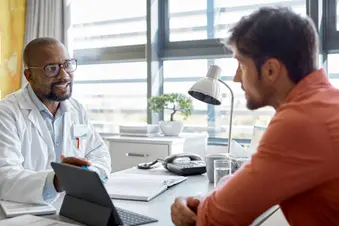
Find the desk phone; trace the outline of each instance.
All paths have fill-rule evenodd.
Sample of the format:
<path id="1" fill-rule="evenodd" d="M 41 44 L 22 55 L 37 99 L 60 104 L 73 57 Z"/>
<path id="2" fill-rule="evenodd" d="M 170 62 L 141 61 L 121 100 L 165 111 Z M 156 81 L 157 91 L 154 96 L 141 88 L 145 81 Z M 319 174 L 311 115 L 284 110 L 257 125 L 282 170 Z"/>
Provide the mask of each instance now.
<path id="1" fill-rule="evenodd" d="M 158 162 L 162 162 L 162 164 L 164 168 L 171 172 L 181 176 L 197 175 L 202 174 L 206 172 L 206 165 L 202 158 L 198 155 L 191 153 L 181 153 L 177 154 L 174 154 L 167 157 L 164 160 L 158 159 L 152 162 L 148 163 L 142 163 L 137 166 L 140 169 L 150 169 L 152 165 L 153 165 Z"/>

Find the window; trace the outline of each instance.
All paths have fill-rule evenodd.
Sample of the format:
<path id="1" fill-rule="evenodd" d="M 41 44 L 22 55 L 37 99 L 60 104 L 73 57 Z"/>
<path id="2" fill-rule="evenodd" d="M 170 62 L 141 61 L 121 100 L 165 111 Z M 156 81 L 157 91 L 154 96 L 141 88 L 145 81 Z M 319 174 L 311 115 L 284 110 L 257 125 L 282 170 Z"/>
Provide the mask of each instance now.
<path id="1" fill-rule="evenodd" d="M 260 7 L 265 6 L 290 6 L 294 11 L 303 15 L 306 15 L 306 0 L 248 0 L 234 1 L 212 0 L 169 0 L 170 26 L 170 35 L 169 40 L 172 41 L 193 40 L 197 40 L 219 38 L 225 38 L 227 32 L 232 25 L 238 21 L 241 17 L 249 14 Z"/>
<path id="2" fill-rule="evenodd" d="M 71 49 L 80 49 L 106 47 L 140 44 L 146 44 L 146 0 L 129 0 L 119 1 L 118 5 L 116 1 L 108 0 L 73 0 L 71 4 L 71 22 L 72 26 L 69 32 Z"/>
<path id="3" fill-rule="evenodd" d="M 118 132 L 117 125 L 124 123 L 146 123 L 147 119 L 147 68 L 146 61 L 144 57 L 136 59 L 128 58 L 123 60 L 116 56 L 121 55 L 132 57 L 136 55 L 130 51 L 136 51 L 135 46 L 146 43 L 146 0 L 127 0 L 123 1 L 101 0 L 72 0 L 70 9 L 71 11 L 71 28 L 68 33 L 70 49 L 74 51 L 73 53 L 80 63 L 74 77 L 73 97 L 77 99 L 85 108 L 90 119 L 96 127 L 98 132 L 105 133 L 113 133 Z M 146 54 L 139 53 L 141 56 Z M 88 51 L 84 49 L 93 49 Z"/>
<path id="4" fill-rule="evenodd" d="M 232 82 L 232 79 L 237 67 L 237 60 L 230 58 L 219 59 L 177 60 L 164 61 L 164 93 L 179 92 L 188 95 L 189 88 L 199 79 L 206 76 L 209 64 L 218 64 L 223 70 L 222 79 L 228 83 L 233 91 L 235 96 L 232 132 L 232 138 L 241 139 L 251 139 L 254 125 L 263 126 L 267 126 L 274 113 L 273 109 L 269 108 L 265 108 L 254 111 L 249 111 L 246 107 L 246 100 L 239 84 Z M 216 106 L 208 105 L 193 98 L 193 114 L 185 122 L 185 132 L 208 132 L 210 137 L 215 138 L 228 138 L 230 102 L 230 95 L 227 88 L 222 85 L 221 86 L 223 100 L 221 106 Z M 165 112 L 164 118 L 169 118 L 170 112 Z"/>
<path id="5" fill-rule="evenodd" d="M 147 120 L 147 107 L 146 62 L 130 62 L 126 63 L 99 64 L 91 65 L 80 65 L 75 73 L 73 96 L 84 106 L 87 111 L 89 118 L 94 124 L 99 132 L 114 132 L 116 125 L 123 123 L 145 123 Z"/>
<path id="6" fill-rule="evenodd" d="M 68 32 L 70 49 L 74 51 L 74 55 L 79 61 L 79 66 L 76 72 L 73 96 L 80 101 L 88 112 L 90 120 L 95 124 L 99 132 L 109 133 L 114 132 L 117 125 L 124 123 L 147 123 L 147 114 L 151 114 L 147 107 L 147 54 L 145 46 L 147 42 L 146 0 L 127 0 L 123 1 L 103 0 L 72 0 L 71 9 L 71 28 Z M 239 85 L 231 82 L 237 66 L 236 59 L 225 58 L 223 46 L 207 39 L 226 38 L 228 29 L 242 17 L 263 6 L 288 6 L 298 13 L 306 15 L 306 0 L 247 0 L 235 1 L 213 0 L 168 0 L 168 4 L 153 4 L 165 7 L 168 6 L 169 18 L 169 33 L 161 25 L 167 24 L 167 15 L 159 15 L 159 21 L 148 21 L 150 26 L 160 26 L 158 32 L 169 37 L 160 37 L 154 45 L 154 50 L 158 52 L 164 75 L 163 93 L 179 92 L 188 95 L 189 88 L 199 79 L 205 76 L 210 64 L 218 64 L 223 70 L 223 80 L 231 86 L 235 95 L 232 134 L 233 138 L 249 140 L 252 136 L 254 126 L 267 126 L 274 113 L 273 109 L 268 108 L 252 111 L 247 110 L 244 94 Z M 210 137 L 218 139 L 228 137 L 228 133 L 230 98 L 227 88 L 221 85 L 223 101 L 221 106 L 212 106 L 193 99 L 193 114 L 185 121 L 185 132 L 208 132 Z M 170 112 L 165 111 L 164 117 L 168 120 Z M 182 119 L 181 114 L 176 114 L 177 119 Z M 170 42 L 177 43 L 164 43 L 169 38 Z M 166 8 L 158 11 L 167 12 Z M 154 40 L 152 35 L 148 40 Z"/>
<path id="7" fill-rule="evenodd" d="M 169 36 L 170 41 L 188 40 L 207 39 L 207 34 L 206 30 L 207 22 L 206 16 L 207 8 L 207 4 L 206 0 L 187 0 L 183 1 L 177 0 L 169 0 L 170 25 L 170 38 Z"/>
<path id="8" fill-rule="evenodd" d="M 206 74 L 207 70 L 207 60 L 172 60 L 170 61 L 164 61 L 164 93 L 178 92 L 189 96 L 188 93 L 189 88 L 200 78 Z M 200 130 L 206 131 L 207 127 L 207 105 L 195 99 L 192 99 L 194 111 L 192 115 L 185 122 L 185 126 L 189 128 L 193 129 L 197 131 L 201 126 Z M 169 119 L 170 115 L 170 111 L 164 111 L 164 120 Z M 182 119 L 182 118 L 178 113 L 174 117 Z M 189 70 L 186 69 L 189 68 Z"/>
<path id="9" fill-rule="evenodd" d="M 338 64 L 339 58 L 339 54 L 329 54 L 328 57 L 328 73 L 329 79 L 333 86 L 336 86 L 334 87 L 339 88 L 339 68 Z"/>

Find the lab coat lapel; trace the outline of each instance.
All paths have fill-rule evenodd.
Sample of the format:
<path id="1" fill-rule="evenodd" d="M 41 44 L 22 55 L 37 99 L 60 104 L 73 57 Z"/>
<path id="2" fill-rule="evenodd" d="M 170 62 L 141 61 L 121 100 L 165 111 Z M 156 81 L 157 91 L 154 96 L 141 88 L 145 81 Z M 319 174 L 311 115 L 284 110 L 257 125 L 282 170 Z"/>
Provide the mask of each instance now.
<path id="1" fill-rule="evenodd" d="M 37 109 L 32 109 L 29 114 L 28 118 L 32 123 L 38 131 L 40 135 L 48 145 L 52 151 L 53 147 L 54 148 L 53 142 L 49 131 L 47 127 L 45 122 L 40 113 Z"/>
<path id="2" fill-rule="evenodd" d="M 53 151 L 54 147 L 53 142 L 45 122 L 41 115 L 41 114 L 32 101 L 29 97 L 27 86 L 20 92 L 16 93 L 16 98 L 18 102 L 20 107 L 22 110 L 26 110 L 29 112 L 28 115 L 28 119 L 34 126 L 38 131 L 40 135 L 47 144 L 51 151 L 52 149 Z"/>

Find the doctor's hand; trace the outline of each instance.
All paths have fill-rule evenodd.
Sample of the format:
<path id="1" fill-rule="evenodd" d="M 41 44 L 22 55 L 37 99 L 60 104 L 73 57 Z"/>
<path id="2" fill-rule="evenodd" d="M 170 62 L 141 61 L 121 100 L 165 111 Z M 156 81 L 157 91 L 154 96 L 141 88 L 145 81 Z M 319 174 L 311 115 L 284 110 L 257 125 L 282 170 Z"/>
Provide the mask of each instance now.
<path id="1" fill-rule="evenodd" d="M 89 166 L 92 164 L 85 158 L 70 157 L 66 157 L 63 155 L 60 156 L 61 162 L 62 163 L 64 163 L 80 167 L 83 166 Z"/>
<path id="2" fill-rule="evenodd" d="M 65 155 L 60 155 L 61 163 L 63 163 L 68 164 L 80 167 L 83 166 L 89 166 L 92 164 L 85 158 L 67 157 L 63 156 Z M 61 192 L 64 190 L 61 187 L 61 186 L 57 177 L 55 175 L 54 178 L 54 186 L 57 192 Z"/>
<path id="3" fill-rule="evenodd" d="M 177 198 L 176 198 L 174 203 L 172 204 L 171 209 L 171 219 L 175 226 L 191 226 L 196 224 L 197 216 L 197 210 L 200 203 L 200 199 L 196 197 L 190 197 L 186 198 L 181 197 Z"/>

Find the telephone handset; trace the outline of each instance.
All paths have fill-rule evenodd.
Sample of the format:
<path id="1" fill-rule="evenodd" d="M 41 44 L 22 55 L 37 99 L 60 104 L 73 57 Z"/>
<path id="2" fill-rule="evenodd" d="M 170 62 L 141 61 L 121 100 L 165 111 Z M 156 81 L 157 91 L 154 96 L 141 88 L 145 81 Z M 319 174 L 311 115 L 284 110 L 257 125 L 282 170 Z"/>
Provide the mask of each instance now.
<path id="1" fill-rule="evenodd" d="M 158 162 L 158 161 L 163 163 L 164 168 L 168 170 L 169 171 L 182 176 L 195 175 L 202 174 L 206 172 L 206 165 L 202 158 L 198 155 L 191 153 L 181 153 L 177 154 L 173 154 L 167 157 L 163 160 L 159 159 L 149 163 L 144 163 L 138 164 L 138 168 L 143 169 L 148 169 L 153 165 Z"/>
<path id="2" fill-rule="evenodd" d="M 178 154 L 174 154 L 169 156 L 164 160 L 163 165 L 165 168 L 171 172 L 175 173 L 182 176 L 193 175 L 202 174 L 206 172 L 206 165 L 202 158 L 198 155 L 190 153 L 182 153 Z"/>

